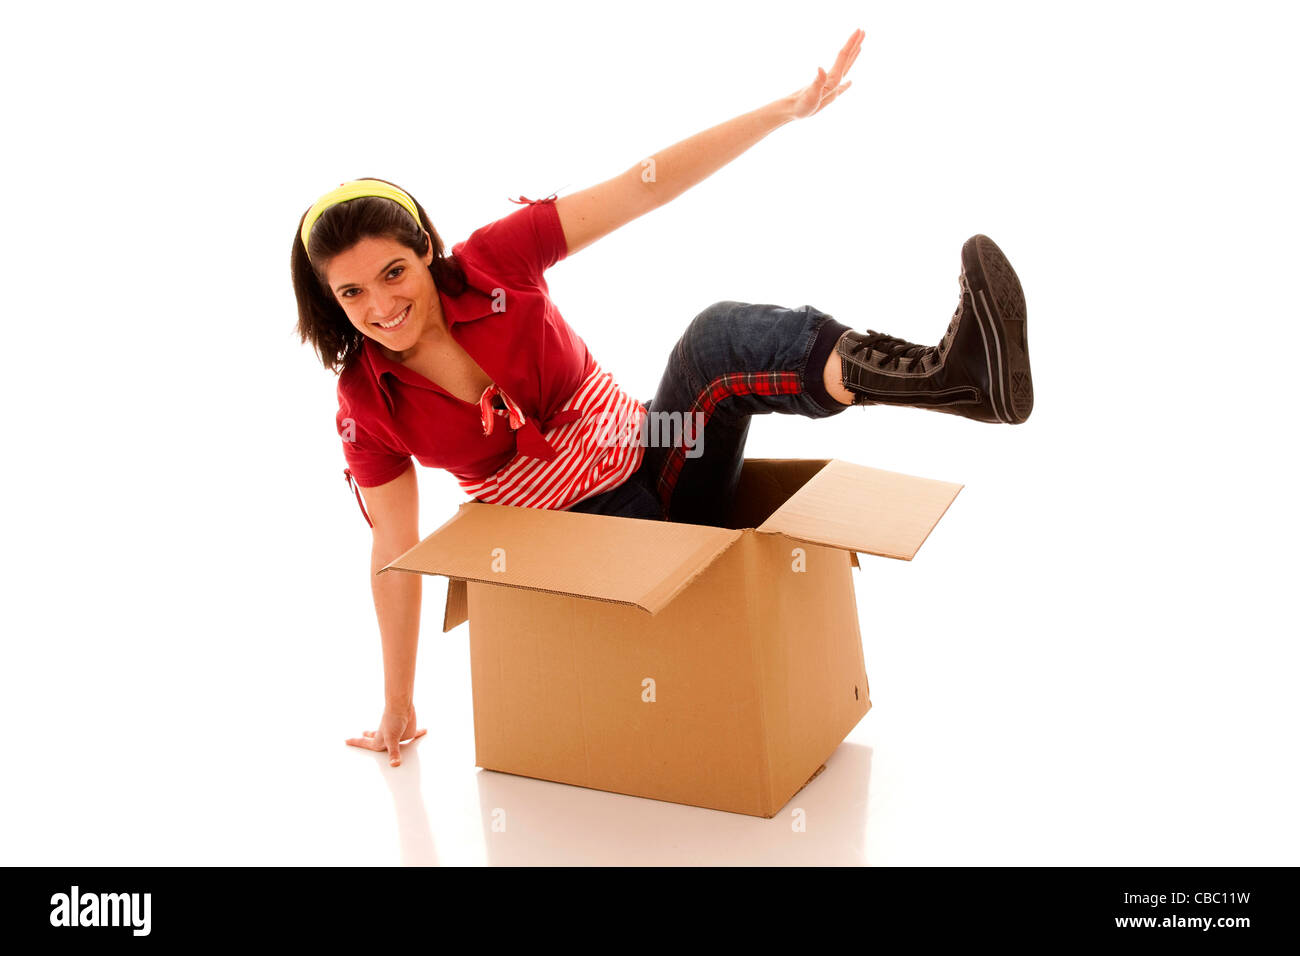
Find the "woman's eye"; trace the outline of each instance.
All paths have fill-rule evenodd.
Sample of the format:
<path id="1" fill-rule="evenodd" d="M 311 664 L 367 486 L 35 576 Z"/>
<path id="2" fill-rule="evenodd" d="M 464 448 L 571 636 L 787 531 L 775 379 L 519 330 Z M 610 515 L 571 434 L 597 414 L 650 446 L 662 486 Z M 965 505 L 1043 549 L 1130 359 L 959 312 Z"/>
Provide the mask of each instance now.
<path id="1" fill-rule="evenodd" d="M 349 288 L 340 293 L 340 297 L 345 298 L 351 298 L 359 295 L 362 290 L 358 288 Z M 395 279 L 401 276 L 405 270 L 405 266 L 396 266 L 386 275 L 390 279 Z"/>

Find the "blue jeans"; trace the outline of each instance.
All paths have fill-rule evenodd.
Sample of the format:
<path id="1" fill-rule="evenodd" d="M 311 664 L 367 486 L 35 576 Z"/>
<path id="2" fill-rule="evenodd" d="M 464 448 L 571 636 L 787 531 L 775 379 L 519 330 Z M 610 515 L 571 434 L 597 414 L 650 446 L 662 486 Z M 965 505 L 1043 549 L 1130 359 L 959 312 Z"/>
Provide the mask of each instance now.
<path id="1" fill-rule="evenodd" d="M 645 404 L 650 412 L 642 437 L 647 445 L 641 467 L 620 486 L 573 505 L 570 511 L 718 526 L 723 526 L 739 480 L 751 415 L 776 412 L 823 419 L 848 408 L 826 392 L 822 371 L 838 339 L 849 328 L 809 304 L 791 310 L 776 306 L 724 301 L 709 306 L 692 320 L 672 351 L 654 398 Z"/>

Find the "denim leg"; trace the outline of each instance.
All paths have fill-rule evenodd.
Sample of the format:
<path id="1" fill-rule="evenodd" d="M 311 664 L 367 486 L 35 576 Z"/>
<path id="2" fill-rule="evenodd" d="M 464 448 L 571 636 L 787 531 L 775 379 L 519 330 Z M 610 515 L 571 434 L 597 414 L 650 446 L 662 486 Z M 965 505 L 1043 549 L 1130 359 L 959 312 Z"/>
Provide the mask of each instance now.
<path id="1" fill-rule="evenodd" d="M 793 309 L 771 305 L 721 301 L 707 308 L 690 323 L 673 350 L 650 408 L 644 461 L 636 476 L 656 495 L 666 520 L 716 526 L 722 526 L 739 480 L 751 415 L 776 412 L 824 419 L 847 408 L 826 392 L 822 370 L 839 337 L 850 328 L 809 304 Z"/>
<path id="2" fill-rule="evenodd" d="M 567 509 L 572 512 L 596 514 L 652 520 L 663 520 L 662 510 L 657 497 L 647 484 L 647 473 L 644 464 L 626 480 L 614 488 L 583 500 Z"/>

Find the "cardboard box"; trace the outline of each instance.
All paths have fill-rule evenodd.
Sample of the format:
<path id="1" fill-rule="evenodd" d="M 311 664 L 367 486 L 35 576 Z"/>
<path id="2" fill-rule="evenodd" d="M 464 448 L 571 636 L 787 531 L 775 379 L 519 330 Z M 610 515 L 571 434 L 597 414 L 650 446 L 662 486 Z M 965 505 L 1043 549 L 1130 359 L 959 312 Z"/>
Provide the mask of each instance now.
<path id="1" fill-rule="evenodd" d="M 851 570 L 858 565 L 856 551 L 910 561 L 963 486 L 833 460 L 747 459 L 726 528 L 466 502 L 451 520 L 384 568 L 449 577 L 444 632 L 469 619 L 477 766 L 488 769 L 649 798 L 771 818 L 810 780 L 871 706 Z"/>

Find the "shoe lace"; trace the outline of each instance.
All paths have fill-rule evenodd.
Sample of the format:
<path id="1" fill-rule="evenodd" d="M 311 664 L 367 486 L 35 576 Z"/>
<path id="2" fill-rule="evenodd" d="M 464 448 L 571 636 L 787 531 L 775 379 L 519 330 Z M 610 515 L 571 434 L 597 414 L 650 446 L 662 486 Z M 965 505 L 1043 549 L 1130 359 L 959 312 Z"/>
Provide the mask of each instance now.
<path id="1" fill-rule="evenodd" d="M 966 298 L 971 294 L 964 270 L 958 277 L 961 293 L 947 329 L 938 346 L 924 346 L 911 343 L 901 338 L 869 329 L 865 332 L 850 339 L 847 348 L 848 353 L 859 360 L 882 369 L 897 370 L 905 359 L 914 360 L 911 369 L 921 369 L 942 362 L 960 323 Z M 869 355 L 873 351 L 880 354 L 878 358 Z"/>
<path id="2" fill-rule="evenodd" d="M 860 358 L 863 354 L 872 351 L 880 353 L 884 357 L 870 362 L 877 367 L 885 369 L 898 369 L 904 359 L 914 359 L 919 361 L 928 353 L 933 352 L 933 347 L 914 344 L 898 337 L 869 329 L 859 337 L 851 340 L 847 350 L 852 356 Z"/>

